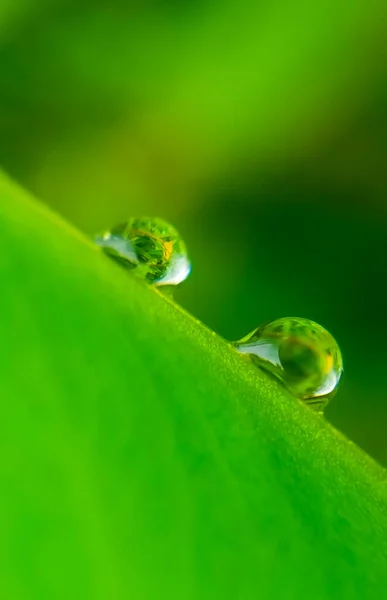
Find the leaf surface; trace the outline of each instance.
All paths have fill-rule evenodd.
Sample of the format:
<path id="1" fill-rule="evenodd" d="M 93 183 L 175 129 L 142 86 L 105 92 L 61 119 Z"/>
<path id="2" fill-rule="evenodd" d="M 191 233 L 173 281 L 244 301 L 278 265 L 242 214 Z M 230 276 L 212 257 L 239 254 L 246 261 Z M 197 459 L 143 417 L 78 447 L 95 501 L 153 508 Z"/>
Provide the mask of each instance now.
<path id="1" fill-rule="evenodd" d="M 387 587 L 386 534 L 386 473 L 326 422 L 296 400 L 178 306 L 112 263 L 97 247 L 2 176 L 0 186 L 0 264 L 2 284 L 0 299 L 0 329 L 2 336 L 0 363 L 1 400 L 0 449 L 1 586 L 6 599 L 185 599 L 365 599 L 382 598 Z"/>

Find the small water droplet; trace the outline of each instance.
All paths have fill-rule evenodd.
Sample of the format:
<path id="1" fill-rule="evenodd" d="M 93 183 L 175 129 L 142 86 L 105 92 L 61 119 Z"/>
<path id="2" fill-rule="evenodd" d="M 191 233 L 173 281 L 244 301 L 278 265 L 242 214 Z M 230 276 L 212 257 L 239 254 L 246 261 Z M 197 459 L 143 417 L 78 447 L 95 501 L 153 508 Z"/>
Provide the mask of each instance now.
<path id="1" fill-rule="evenodd" d="M 281 318 L 261 326 L 242 339 L 234 343 L 237 350 L 250 356 L 252 361 L 260 367 L 273 375 L 278 379 L 298 398 L 302 400 L 316 410 L 321 412 L 332 398 L 336 390 L 343 370 L 341 353 L 337 343 L 329 332 L 321 326 L 310 320 L 302 318 Z"/>
<path id="2" fill-rule="evenodd" d="M 179 234 L 173 226 L 159 218 L 136 217 L 129 220 L 100 235 L 95 236 L 94 241 L 112 258 L 128 269 L 133 269 L 136 275 L 157 286 L 170 286 L 177 285 L 186 279 L 190 273 L 191 267 L 185 244 Z"/>

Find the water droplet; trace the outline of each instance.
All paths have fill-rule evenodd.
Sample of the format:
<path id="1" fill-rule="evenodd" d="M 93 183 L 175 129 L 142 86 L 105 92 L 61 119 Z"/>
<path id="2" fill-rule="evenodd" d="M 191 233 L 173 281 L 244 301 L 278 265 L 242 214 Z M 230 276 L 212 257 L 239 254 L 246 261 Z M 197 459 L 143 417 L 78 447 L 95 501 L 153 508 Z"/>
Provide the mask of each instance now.
<path id="1" fill-rule="evenodd" d="M 190 273 L 191 267 L 184 242 L 174 227 L 160 218 L 139 217 L 130 219 L 126 222 L 114 227 L 109 231 L 95 237 L 95 241 L 108 255 L 128 269 L 133 269 L 136 275 L 157 286 L 168 286 L 177 285 L 186 279 Z"/>
<path id="2" fill-rule="evenodd" d="M 277 378 L 297 397 L 318 411 L 322 411 L 331 399 L 337 388 L 343 370 L 341 353 L 337 343 L 329 332 L 313 321 L 302 318 L 281 318 L 261 326 L 242 339 L 233 344 L 240 352 L 248 354 L 253 362 Z"/>

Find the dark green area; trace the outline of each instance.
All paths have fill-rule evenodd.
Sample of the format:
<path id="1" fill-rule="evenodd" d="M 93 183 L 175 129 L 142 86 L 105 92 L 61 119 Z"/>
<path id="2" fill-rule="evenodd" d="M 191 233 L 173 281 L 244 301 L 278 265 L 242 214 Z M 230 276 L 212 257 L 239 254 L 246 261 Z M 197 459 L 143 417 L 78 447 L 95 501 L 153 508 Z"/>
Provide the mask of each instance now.
<path id="1" fill-rule="evenodd" d="M 292 397 L 219 338 L 169 300 L 116 265 L 86 239 L 2 177 L 0 185 L 0 260 L 3 288 L 0 298 L 0 325 L 3 340 L 0 356 L 1 403 L 0 438 L 1 589 L 6 600 L 59 599 L 239 598 L 372 599 L 383 597 L 387 582 L 386 472 L 313 412 Z"/>
<path id="2" fill-rule="evenodd" d="M 221 236 L 211 256 L 211 266 L 205 258 L 198 257 L 192 278 L 196 277 L 196 287 L 192 282 L 182 289 L 180 299 L 202 320 L 229 339 L 238 339 L 257 325 L 281 316 L 302 316 L 316 321 L 328 329 L 338 341 L 343 355 L 344 373 L 338 393 L 327 408 L 327 418 L 354 440 L 384 463 L 387 459 L 386 437 L 387 397 L 384 367 L 387 361 L 387 321 L 385 317 L 387 298 L 386 262 L 387 258 L 387 220 L 383 214 L 377 217 L 358 209 L 349 210 L 342 203 L 332 207 L 333 190 L 323 192 L 299 180 L 297 190 L 290 193 L 286 186 L 273 192 L 266 190 L 259 196 L 259 203 L 248 202 L 239 218 L 240 202 L 226 197 L 217 216 Z M 201 223 L 203 240 L 209 235 L 210 218 Z M 230 261 L 224 271 L 224 254 L 227 250 Z"/>

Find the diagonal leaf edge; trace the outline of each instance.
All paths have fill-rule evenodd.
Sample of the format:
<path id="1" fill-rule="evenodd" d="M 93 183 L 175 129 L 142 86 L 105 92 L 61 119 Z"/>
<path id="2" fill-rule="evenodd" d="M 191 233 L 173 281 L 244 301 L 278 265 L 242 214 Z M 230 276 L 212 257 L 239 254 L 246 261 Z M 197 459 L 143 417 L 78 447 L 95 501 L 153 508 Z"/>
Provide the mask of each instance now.
<path id="1" fill-rule="evenodd" d="M 2 390 L 1 480 L 2 484 L 2 579 L 9 598 L 237 598 L 381 598 L 387 582 L 386 553 L 386 472 L 331 427 L 240 357 L 233 349 L 180 308 L 109 262 L 88 240 L 4 177 L 0 183 L 1 264 L 3 291 L 0 297 L 0 321 L 4 339 L 0 367 Z"/>

